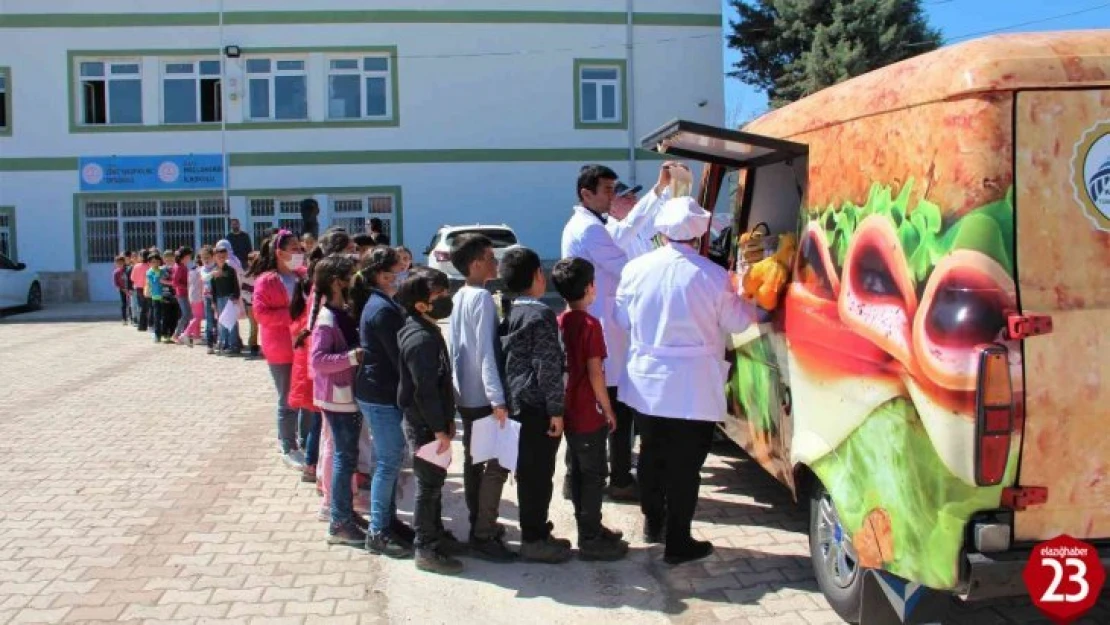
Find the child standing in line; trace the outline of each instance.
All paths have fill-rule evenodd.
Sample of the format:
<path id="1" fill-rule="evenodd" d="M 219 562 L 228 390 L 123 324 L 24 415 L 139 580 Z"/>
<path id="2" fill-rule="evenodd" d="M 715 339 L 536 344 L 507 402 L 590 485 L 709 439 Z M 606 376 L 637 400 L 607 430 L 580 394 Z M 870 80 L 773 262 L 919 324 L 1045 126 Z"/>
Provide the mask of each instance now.
<path id="1" fill-rule="evenodd" d="M 179 314 L 174 283 L 174 275 L 177 269 L 175 252 L 167 250 L 162 254 L 163 262 L 163 273 L 162 324 L 161 333 L 164 344 L 173 344 Z"/>
<path id="2" fill-rule="evenodd" d="M 204 293 L 204 282 L 201 275 L 203 268 L 203 260 L 200 262 L 194 263 L 188 273 L 187 289 L 188 293 L 188 303 L 190 311 L 190 320 L 185 329 L 184 334 L 189 346 L 193 346 L 195 342 L 201 340 L 201 324 L 205 316 L 204 305 L 205 298 Z M 205 248 L 201 248 L 200 258 L 204 258 Z"/>
<path id="3" fill-rule="evenodd" d="M 436 442 L 436 454 L 449 453 L 455 430 L 454 416 L 455 410 L 451 360 L 442 333 L 436 323 L 451 316 L 453 303 L 449 296 L 450 283 L 445 273 L 429 268 L 422 268 L 405 279 L 395 297 L 396 301 L 409 315 L 398 336 L 400 368 L 398 403 L 404 414 L 404 430 L 413 454 L 426 444 Z M 464 565 L 454 557 L 460 552 L 460 545 L 444 527 L 442 521 L 442 493 L 447 470 L 420 457 L 413 457 L 413 468 L 416 479 L 416 494 L 414 511 L 415 539 L 415 565 L 420 570 L 443 574 L 459 574 Z"/>
<path id="4" fill-rule="evenodd" d="M 222 355 L 231 356 L 241 355 L 241 344 L 237 327 L 230 330 L 218 321 L 218 317 L 228 305 L 237 306 L 241 293 L 238 277 L 238 272 L 228 259 L 231 252 L 230 244 L 218 245 L 215 251 L 216 266 L 211 275 L 211 286 L 213 298 L 216 302 L 216 311 L 218 330 L 218 353 Z"/>
<path id="5" fill-rule="evenodd" d="M 495 562 L 511 562 L 518 556 L 503 543 L 504 528 L 498 523 L 501 494 L 509 473 L 494 459 L 479 463 L 473 463 L 470 448 L 473 421 L 492 415 L 503 424 L 508 417 L 507 402 L 501 377 L 501 345 L 498 336 L 498 315 L 492 296 L 485 288 L 486 283 L 497 276 L 497 262 L 491 241 L 483 235 L 467 234 L 461 236 L 452 247 L 451 263 L 466 278 L 466 283 L 453 297 L 453 314 L 450 319 L 450 351 L 452 359 L 453 383 L 464 428 L 464 488 L 471 526 L 470 545 L 475 556 Z"/>
<path id="6" fill-rule="evenodd" d="M 129 250 L 124 253 L 125 262 L 123 274 L 127 296 L 128 308 L 128 318 L 131 325 L 136 326 L 138 313 L 135 296 L 135 291 L 133 282 L 131 278 L 131 273 L 137 261 L 137 256 L 133 251 Z"/>
<path id="7" fill-rule="evenodd" d="M 254 290 L 255 284 L 261 272 L 257 270 L 260 258 L 270 256 L 271 239 L 267 239 L 262 243 L 260 251 L 252 251 L 248 256 L 248 267 L 242 278 L 243 301 L 249 326 L 247 345 L 248 349 L 248 359 L 255 360 L 260 357 L 259 336 L 259 325 L 254 312 Z"/>
<path id="8" fill-rule="evenodd" d="M 210 356 L 215 354 L 218 336 L 218 326 L 216 316 L 216 305 L 211 288 L 211 280 L 217 267 L 214 250 L 211 246 L 206 245 L 201 248 L 200 255 L 201 264 L 200 271 L 204 301 L 204 317 L 205 321 L 204 328 L 205 341 L 208 348 L 207 352 Z"/>
<path id="9" fill-rule="evenodd" d="M 129 322 L 129 310 L 126 274 L 126 258 L 123 254 L 115 258 L 115 268 L 113 271 L 113 283 L 120 297 L 122 323 L 126 326 Z"/>
<path id="10" fill-rule="evenodd" d="M 578 530 L 579 556 L 584 560 L 616 560 L 624 557 L 629 550 L 620 531 L 609 530 L 602 523 L 602 501 L 608 470 L 606 443 L 608 435 L 616 429 L 616 418 L 605 383 L 604 364 L 607 352 L 600 321 L 586 311 L 596 298 L 593 265 L 585 259 L 573 257 L 559 261 L 552 271 L 552 281 L 570 308 L 558 317 L 567 359 L 567 377 L 564 425 L 569 450 L 568 454 L 570 489 Z"/>
<path id="11" fill-rule="evenodd" d="M 365 529 L 369 523 L 354 511 L 352 504 L 351 479 L 356 467 L 362 419 L 354 399 L 355 372 L 363 354 L 359 346 L 357 322 L 348 311 L 347 293 L 353 276 L 355 265 L 351 258 L 333 256 L 322 259 L 316 266 L 314 278 L 315 292 L 309 327 L 311 334 L 309 361 L 312 369 L 315 405 L 322 411 L 335 443 L 332 472 L 330 523 L 327 542 L 333 545 L 364 547 L 366 539 Z"/>
<path id="12" fill-rule="evenodd" d="M 525 560 L 548 563 L 560 563 L 571 559 L 571 542 L 553 537 L 548 518 L 557 453 L 562 438 L 565 390 L 563 376 L 565 357 L 560 343 L 558 323 L 555 313 L 539 299 L 546 291 L 547 286 L 540 258 L 532 249 L 518 248 L 507 251 L 501 265 L 500 274 L 508 291 L 519 294 L 513 301 L 511 312 L 504 325 L 505 380 L 509 389 L 512 418 L 521 423 L 518 462 L 516 471 L 522 540 L 520 555 Z"/>
<path id="13" fill-rule="evenodd" d="M 137 326 L 138 332 L 146 332 L 150 319 L 151 309 L 147 284 L 147 276 L 150 268 L 149 261 L 149 251 L 143 249 L 139 254 L 139 262 L 134 265 L 131 275 L 136 294 L 138 318 Z"/>
<path id="14" fill-rule="evenodd" d="M 145 297 L 149 302 L 149 308 L 151 316 L 151 327 L 155 343 L 160 343 L 162 339 L 163 312 L 162 303 L 164 288 L 164 280 L 165 272 L 162 266 L 162 258 L 158 253 L 148 255 L 149 268 L 146 273 Z"/>
<path id="15" fill-rule="evenodd" d="M 399 286 L 407 277 L 413 265 L 413 257 L 411 252 L 406 246 L 399 246 L 394 248 L 399 257 L 400 263 L 400 268 L 396 275 L 395 288 Z"/>
<path id="16" fill-rule="evenodd" d="M 291 345 L 294 345 L 289 394 L 287 402 L 290 408 L 308 416 L 309 424 L 304 447 L 305 459 L 301 482 L 318 483 L 317 467 L 320 459 L 322 427 L 322 417 L 315 406 L 313 398 L 313 386 L 308 364 L 308 346 L 303 343 L 297 348 L 296 342 L 301 333 L 307 329 L 309 318 L 309 301 L 312 281 L 306 276 L 298 278 L 289 308 L 290 316 Z M 325 503 L 330 510 L 330 502 Z M 318 488 L 322 495 L 324 489 Z"/>
<path id="17" fill-rule="evenodd" d="M 184 334 L 193 316 L 189 293 L 189 278 L 193 253 L 192 248 L 185 246 L 178 249 L 175 255 L 176 263 L 172 277 L 172 282 L 177 303 L 178 317 L 174 330 L 173 340 L 180 345 L 186 344 L 192 348 L 192 341 Z"/>

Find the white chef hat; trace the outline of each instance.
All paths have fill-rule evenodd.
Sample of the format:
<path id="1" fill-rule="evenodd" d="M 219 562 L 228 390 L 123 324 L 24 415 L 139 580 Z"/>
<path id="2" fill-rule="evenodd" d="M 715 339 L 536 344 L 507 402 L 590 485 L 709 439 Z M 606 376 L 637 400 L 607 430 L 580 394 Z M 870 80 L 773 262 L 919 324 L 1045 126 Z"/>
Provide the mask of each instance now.
<path id="1" fill-rule="evenodd" d="M 668 200 L 662 207 L 655 220 L 655 226 L 657 231 L 672 241 L 686 241 L 701 237 L 708 231 L 711 214 L 705 210 L 692 197 L 679 197 Z"/>

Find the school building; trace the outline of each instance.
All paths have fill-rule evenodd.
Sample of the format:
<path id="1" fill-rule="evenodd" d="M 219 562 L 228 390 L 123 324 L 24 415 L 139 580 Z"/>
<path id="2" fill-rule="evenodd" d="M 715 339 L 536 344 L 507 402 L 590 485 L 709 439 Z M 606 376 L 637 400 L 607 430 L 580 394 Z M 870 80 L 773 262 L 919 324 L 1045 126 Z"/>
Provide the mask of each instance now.
<path id="1" fill-rule="evenodd" d="M 441 224 L 506 223 L 545 258 L 558 257 L 559 236 L 575 198 L 573 182 L 582 163 L 599 162 L 611 166 L 629 183 L 650 184 L 657 172 L 658 156 L 638 149 L 640 138 L 674 117 L 720 125 L 724 120 L 721 4 L 718 0 L 574 0 L 390 1 L 197 0 L 172 6 L 158 0 L 4 0 L 0 23 L 0 251 L 40 272 L 47 301 L 112 300 L 111 262 L 121 250 L 213 243 L 227 232 L 228 218 L 239 218 L 257 245 L 260 232 L 276 225 L 299 227 L 301 199 L 318 199 L 321 223 L 362 230 L 371 216 L 388 222 L 393 241 L 407 244 L 422 263 L 424 247 Z"/>

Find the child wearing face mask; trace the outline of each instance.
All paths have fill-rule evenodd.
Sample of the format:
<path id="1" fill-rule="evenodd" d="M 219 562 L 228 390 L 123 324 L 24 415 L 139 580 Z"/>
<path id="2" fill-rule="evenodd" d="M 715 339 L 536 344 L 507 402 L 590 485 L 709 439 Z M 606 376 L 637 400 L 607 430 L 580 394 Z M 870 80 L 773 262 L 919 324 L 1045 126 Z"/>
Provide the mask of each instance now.
<path id="1" fill-rule="evenodd" d="M 288 230 L 280 230 L 272 238 L 249 273 L 256 277 L 253 292 L 253 312 L 258 323 L 262 351 L 268 364 L 277 394 L 276 420 L 279 449 L 287 465 L 297 470 L 304 470 L 304 457 L 298 443 L 298 411 L 291 407 L 288 401 L 294 360 L 293 341 L 290 331 L 293 319 L 290 313 L 290 305 L 299 281 L 304 275 L 304 256 L 299 239 Z"/>
<path id="2" fill-rule="evenodd" d="M 178 249 L 175 255 L 176 264 L 171 279 L 179 311 L 179 316 L 174 331 L 173 340 L 178 344 L 193 347 L 193 340 L 186 334 L 186 330 L 192 320 L 194 310 L 190 304 L 189 282 L 192 269 L 193 249 L 185 246 Z"/>
<path id="3" fill-rule="evenodd" d="M 211 251 L 210 246 L 203 246 L 199 253 L 200 262 L 193 263 L 188 273 L 187 283 L 188 301 L 191 316 L 184 332 L 185 339 L 191 348 L 197 340 L 201 340 L 201 325 L 205 315 L 205 303 L 204 282 L 201 274 L 205 264 L 210 261 Z"/>
<path id="4" fill-rule="evenodd" d="M 407 247 L 401 246 L 394 248 L 399 258 L 399 265 L 395 275 L 395 289 L 399 287 L 407 277 L 413 265 L 413 255 Z"/>

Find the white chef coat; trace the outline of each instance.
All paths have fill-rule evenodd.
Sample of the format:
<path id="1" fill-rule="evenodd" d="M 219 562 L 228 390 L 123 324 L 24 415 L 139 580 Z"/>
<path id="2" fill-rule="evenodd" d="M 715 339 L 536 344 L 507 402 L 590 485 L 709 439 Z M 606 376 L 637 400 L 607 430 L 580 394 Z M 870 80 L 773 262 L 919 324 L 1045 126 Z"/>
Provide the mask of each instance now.
<path id="1" fill-rule="evenodd" d="M 628 261 L 627 254 L 616 244 L 600 218 L 579 204 L 563 230 L 561 245 L 561 258 L 578 257 L 590 261 L 595 269 L 595 285 L 597 297 L 587 311 L 601 322 L 607 349 L 608 357 L 605 362 L 606 386 L 615 388 L 621 379 L 627 358 L 627 333 L 613 319 L 613 305 L 621 273 Z"/>
<path id="2" fill-rule="evenodd" d="M 723 421 L 726 414 L 725 392 L 729 363 L 724 360 L 727 337 L 748 327 L 753 317 L 751 309 L 731 288 L 727 272 L 688 246 L 671 243 L 629 263 L 623 272 L 615 302 L 615 320 L 631 333 L 627 369 L 619 385 L 620 400 L 644 415 L 703 421 Z"/>
<path id="3" fill-rule="evenodd" d="M 670 197 L 670 188 L 666 187 L 661 195 L 656 195 L 653 187 L 644 197 L 642 197 L 624 219 L 618 220 L 610 216 L 606 226 L 613 239 L 631 260 L 655 250 L 653 239 L 657 232 L 654 226 L 656 217 L 661 207 Z"/>

